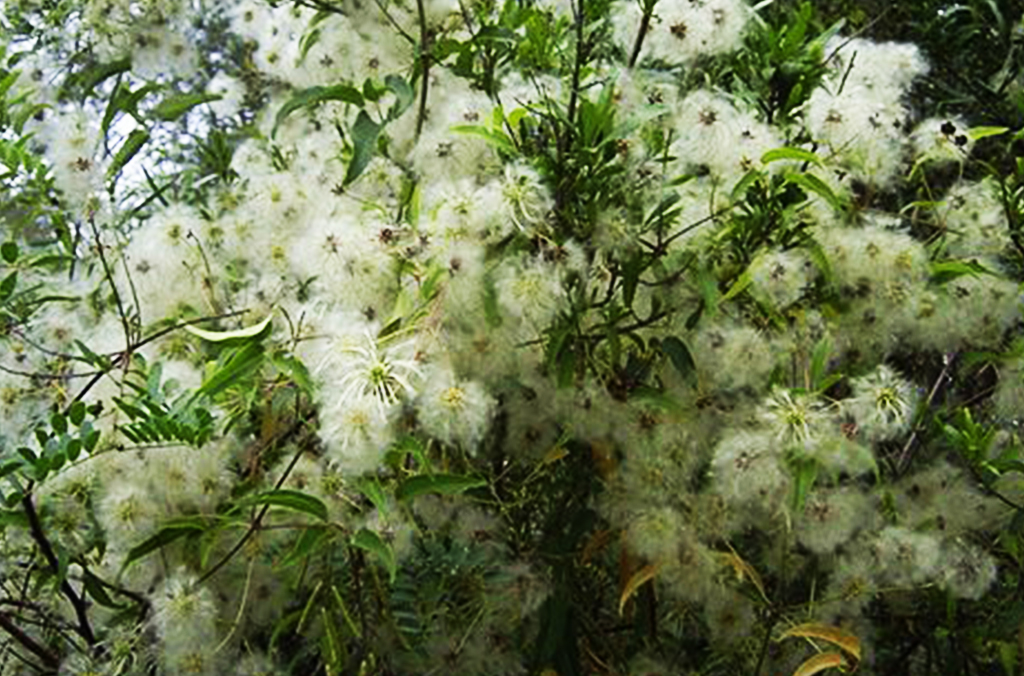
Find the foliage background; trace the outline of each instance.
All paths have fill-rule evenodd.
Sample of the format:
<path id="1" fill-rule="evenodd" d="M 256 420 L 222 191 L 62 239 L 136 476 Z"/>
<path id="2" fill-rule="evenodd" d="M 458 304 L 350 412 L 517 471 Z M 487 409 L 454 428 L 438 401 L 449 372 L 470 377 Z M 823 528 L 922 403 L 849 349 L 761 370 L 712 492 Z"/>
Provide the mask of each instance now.
<path id="1" fill-rule="evenodd" d="M 414 3 L 13 0 L 0 9 L 0 228 L 0 474 L 2 481 L 0 604 L 3 673 L 120 674 L 551 674 L 804 673 L 855 665 L 862 673 L 1018 674 L 1024 658 L 1021 324 L 1024 8 L 1015 2 L 761 2 L 753 8 L 731 0 Z"/>

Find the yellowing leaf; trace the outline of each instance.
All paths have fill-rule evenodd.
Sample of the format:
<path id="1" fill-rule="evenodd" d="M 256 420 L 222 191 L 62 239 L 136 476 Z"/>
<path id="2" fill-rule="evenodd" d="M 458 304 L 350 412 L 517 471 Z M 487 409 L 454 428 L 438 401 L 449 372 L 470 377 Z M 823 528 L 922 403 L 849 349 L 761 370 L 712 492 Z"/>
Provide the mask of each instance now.
<path id="1" fill-rule="evenodd" d="M 588 539 L 581 553 L 581 562 L 585 565 L 589 563 L 596 555 L 606 547 L 611 539 L 612 534 L 611 530 L 603 529 L 594 532 Z"/>
<path id="2" fill-rule="evenodd" d="M 628 601 L 637 591 L 642 585 L 654 578 L 660 569 L 660 565 L 647 565 L 635 572 L 625 585 L 620 597 L 619 612 L 621 617 L 625 606 Z"/>
<path id="3" fill-rule="evenodd" d="M 810 658 L 801 664 L 793 674 L 793 676 L 812 676 L 826 670 L 834 667 L 839 668 L 846 666 L 846 661 L 840 653 L 829 652 L 816 655 Z"/>
<path id="4" fill-rule="evenodd" d="M 616 470 L 616 461 L 611 444 L 604 440 L 592 440 L 590 444 L 591 448 L 591 457 L 598 472 L 603 479 L 610 479 L 614 474 Z"/>
<path id="5" fill-rule="evenodd" d="M 834 644 L 852 656 L 855 660 L 860 661 L 861 657 L 861 648 L 859 640 L 856 636 L 839 628 L 827 625 L 808 623 L 791 628 L 782 634 L 781 639 L 792 637 L 816 638 Z"/>
<path id="6" fill-rule="evenodd" d="M 186 331 L 204 340 L 212 342 L 222 342 L 235 339 L 240 339 L 253 338 L 260 335 L 269 325 L 274 314 L 270 314 L 261 322 L 253 326 L 232 331 L 218 332 L 201 329 L 191 325 L 187 325 L 184 327 Z"/>
<path id="7" fill-rule="evenodd" d="M 744 560 L 730 547 L 731 552 L 721 552 L 720 554 L 724 562 L 733 569 L 739 581 L 748 580 L 754 585 L 764 600 L 768 601 L 763 582 L 756 570 L 748 563 Z"/>
<path id="8" fill-rule="evenodd" d="M 555 462 L 567 456 L 568 455 L 568 451 L 563 445 L 557 444 L 547 452 L 542 460 L 542 464 L 545 465 Z"/>

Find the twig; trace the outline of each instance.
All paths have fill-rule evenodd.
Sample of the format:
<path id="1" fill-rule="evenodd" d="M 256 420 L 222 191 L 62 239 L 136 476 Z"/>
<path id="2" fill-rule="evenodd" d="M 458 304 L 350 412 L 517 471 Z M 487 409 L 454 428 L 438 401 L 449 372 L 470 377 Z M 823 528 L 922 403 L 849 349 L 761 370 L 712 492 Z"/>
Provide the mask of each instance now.
<path id="1" fill-rule="evenodd" d="M 29 651 L 41 659 L 46 666 L 55 669 L 59 668 L 60 662 L 58 655 L 48 648 L 35 640 L 14 623 L 12 619 L 5 613 L 0 610 L 0 628 L 4 629 L 10 635 Z"/>
<path id="2" fill-rule="evenodd" d="M 756 676 L 760 676 L 761 671 L 767 657 L 771 642 L 772 632 L 776 622 L 776 618 L 773 612 L 767 627 L 765 629 L 765 635 L 761 647 L 757 664 L 753 673 Z"/>
<path id="3" fill-rule="evenodd" d="M 90 216 L 89 222 L 95 239 L 97 252 L 104 270 L 105 277 L 111 287 L 124 333 L 126 345 L 131 345 L 134 335 L 132 330 L 117 286 L 113 278 L 113 274 L 104 252 L 104 247 L 94 217 Z"/>
<path id="4" fill-rule="evenodd" d="M 412 44 L 416 45 L 416 40 L 407 32 L 403 29 L 387 10 L 386 6 L 382 0 L 375 0 L 377 5 L 391 25 L 397 30 L 402 37 Z"/>
<path id="5" fill-rule="evenodd" d="M 98 373 L 102 374 L 102 371 L 93 371 L 81 373 L 74 373 L 64 374 L 22 371 L 10 368 L 0 363 L 0 370 L 9 374 L 27 378 L 33 378 L 43 380 L 62 380 L 92 376 Z"/>
<path id="6" fill-rule="evenodd" d="M 896 466 L 896 475 L 899 476 L 905 471 L 912 458 L 912 446 L 923 424 L 924 414 L 922 414 L 902 450 Z M 924 410 L 927 411 L 931 406 L 942 382 L 948 377 L 948 373 L 956 357 L 956 353 L 946 353 L 944 366 L 932 387 L 928 397 L 926 401 Z"/>
<path id="7" fill-rule="evenodd" d="M 234 546 L 215 564 L 199 577 L 196 583 L 197 586 L 209 579 L 228 563 L 254 534 L 258 530 L 263 519 L 270 508 L 270 504 L 265 503 L 247 530 Z M 257 453 L 296 433 L 305 423 L 305 419 L 297 418 L 288 429 L 267 441 Z M 305 451 L 300 445 L 289 464 L 276 483 L 274 489 L 279 489 L 287 479 L 294 467 Z"/>
<path id="8" fill-rule="evenodd" d="M 51 544 L 43 530 L 33 502 L 31 492 L 32 484 L 31 481 L 21 501 L 29 522 L 30 529 L 33 539 L 39 547 L 55 576 L 60 576 L 60 564 Z M 60 588 L 74 609 L 78 623 L 76 631 L 87 643 L 90 647 L 97 648 L 97 641 L 88 619 L 86 604 L 66 578 L 61 580 Z"/>
<path id="9" fill-rule="evenodd" d="M 420 31 L 420 40 L 419 44 L 421 72 L 421 85 L 415 132 L 415 139 L 419 139 L 427 113 L 426 109 L 428 96 L 431 44 L 426 19 L 424 0 L 417 0 L 417 9 Z"/>
<path id="10" fill-rule="evenodd" d="M 634 67 L 638 59 L 642 47 L 643 41 L 648 31 L 650 22 L 656 2 L 655 1 L 644 7 L 640 24 L 628 64 L 630 70 Z"/>

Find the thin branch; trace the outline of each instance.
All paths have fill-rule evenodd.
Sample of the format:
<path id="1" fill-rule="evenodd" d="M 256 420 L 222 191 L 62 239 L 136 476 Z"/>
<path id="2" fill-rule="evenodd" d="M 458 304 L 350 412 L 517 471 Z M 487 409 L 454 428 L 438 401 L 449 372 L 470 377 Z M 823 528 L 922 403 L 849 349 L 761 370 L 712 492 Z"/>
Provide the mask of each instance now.
<path id="1" fill-rule="evenodd" d="M 199 585 L 209 579 L 228 563 L 255 533 L 259 528 L 263 519 L 270 508 L 270 504 L 264 504 L 247 530 L 231 549 L 209 569 L 199 577 L 195 585 Z M 257 454 L 263 450 L 295 434 L 307 422 L 298 416 L 289 428 L 261 445 L 263 447 L 256 451 Z M 300 445 L 289 464 L 276 483 L 274 489 L 280 489 L 301 457 L 305 450 Z"/>
<path id="2" fill-rule="evenodd" d="M 397 30 L 399 34 L 411 44 L 416 45 L 416 39 L 404 30 L 400 24 L 392 17 L 383 1 L 384 0 L 375 0 L 377 5 L 391 25 Z"/>
<path id="3" fill-rule="evenodd" d="M 897 476 L 901 475 L 907 468 L 912 458 L 912 447 L 923 424 L 924 418 L 924 414 L 922 414 L 902 450 L 896 466 L 896 472 Z M 931 406 L 941 384 L 948 376 L 949 371 L 956 357 L 956 353 L 950 353 L 946 355 L 944 367 L 935 381 L 926 401 L 924 410 L 927 411 Z"/>
<path id="4" fill-rule="evenodd" d="M 106 258 L 104 251 L 104 247 L 94 217 L 90 216 L 89 222 L 94 235 L 96 248 L 99 257 L 103 268 L 105 277 L 112 289 L 120 320 L 121 320 L 126 345 L 131 345 L 134 335 L 132 330 L 118 289 L 113 277 L 112 270 Z"/>
<path id="5" fill-rule="evenodd" d="M 102 374 L 102 371 L 95 371 L 80 373 L 74 373 L 64 374 L 22 371 L 10 368 L 0 363 L 0 370 L 9 374 L 27 378 L 33 378 L 43 380 L 62 380 L 92 376 L 98 373 Z"/>
<path id="6" fill-rule="evenodd" d="M 628 64 L 629 69 L 634 68 L 639 56 L 642 47 L 643 41 L 648 31 L 656 2 L 651 2 L 649 6 L 644 7 L 641 21 Z"/>
<path id="7" fill-rule="evenodd" d="M 17 626 L 9 616 L 0 610 L 0 627 L 4 630 L 29 651 L 41 659 L 46 666 L 55 669 L 59 668 L 60 662 L 59 656 L 54 652 L 34 639 Z"/>
<path id="8" fill-rule="evenodd" d="M 33 502 L 30 483 L 21 502 L 29 522 L 31 535 L 43 554 L 49 565 L 52 573 L 60 577 L 60 563 L 51 543 L 44 532 Z M 66 578 L 61 580 L 60 588 L 74 609 L 78 624 L 76 628 L 77 633 L 83 638 L 90 647 L 97 647 L 97 640 L 92 629 L 88 618 L 86 604 Z"/>
<path id="9" fill-rule="evenodd" d="M 428 97 L 431 46 L 424 4 L 424 0 L 417 0 L 417 11 L 419 20 L 420 36 L 419 49 L 420 53 L 421 81 L 419 104 L 417 113 L 415 137 L 419 139 L 427 113 L 426 109 Z"/>

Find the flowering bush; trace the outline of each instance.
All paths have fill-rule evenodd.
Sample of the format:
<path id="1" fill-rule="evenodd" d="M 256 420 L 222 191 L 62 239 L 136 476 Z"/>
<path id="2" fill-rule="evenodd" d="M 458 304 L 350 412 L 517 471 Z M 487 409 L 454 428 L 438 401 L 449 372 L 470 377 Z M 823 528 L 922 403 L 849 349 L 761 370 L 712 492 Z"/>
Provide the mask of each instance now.
<path id="1" fill-rule="evenodd" d="M 848 12 L 845 4 L 726 0 L 466 2 L 14 0 L 0 10 L 0 480 L 0 674 L 773 674 L 857 668 L 863 673 L 1018 673 L 1024 561 L 1024 460 L 1017 431 L 1024 394 L 1020 283 L 1024 279 L 1021 18 L 981 1 L 950 7 L 916 2 L 931 26 Z M 984 48 L 972 63 L 979 83 L 966 83 L 943 53 L 949 42 Z"/>

